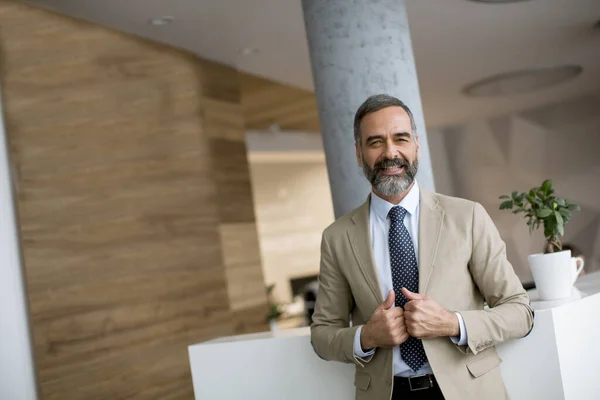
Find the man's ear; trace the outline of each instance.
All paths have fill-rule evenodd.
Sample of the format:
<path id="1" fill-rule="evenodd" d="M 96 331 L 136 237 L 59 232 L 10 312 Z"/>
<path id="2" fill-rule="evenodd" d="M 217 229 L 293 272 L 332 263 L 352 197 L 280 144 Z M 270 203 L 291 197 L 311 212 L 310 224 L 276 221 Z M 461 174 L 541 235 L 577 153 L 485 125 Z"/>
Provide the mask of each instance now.
<path id="1" fill-rule="evenodd" d="M 421 159 L 422 154 L 420 144 L 418 138 L 418 136 L 415 132 L 415 140 L 417 147 L 417 153 L 418 159 Z"/>
<path id="2" fill-rule="evenodd" d="M 358 143 L 355 142 L 356 155 L 357 159 L 357 163 L 359 167 L 361 167 L 363 166 L 363 162 L 362 158 L 361 149 Z"/>

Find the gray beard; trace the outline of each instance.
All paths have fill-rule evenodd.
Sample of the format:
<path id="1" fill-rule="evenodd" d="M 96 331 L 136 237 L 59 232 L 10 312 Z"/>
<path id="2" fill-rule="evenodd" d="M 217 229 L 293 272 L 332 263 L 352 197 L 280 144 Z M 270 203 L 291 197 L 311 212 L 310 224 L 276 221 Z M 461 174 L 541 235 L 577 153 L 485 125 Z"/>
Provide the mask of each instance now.
<path id="1" fill-rule="evenodd" d="M 403 159 L 395 159 L 391 160 L 385 159 L 375 164 L 373 168 L 369 167 L 363 160 L 363 172 L 365 176 L 369 181 L 376 192 L 384 196 L 391 196 L 398 195 L 407 190 L 414 181 L 418 168 L 418 159 L 417 158 L 412 164 Z M 384 175 L 379 172 L 384 168 L 393 166 L 400 167 L 404 167 L 404 171 L 399 175 Z"/>

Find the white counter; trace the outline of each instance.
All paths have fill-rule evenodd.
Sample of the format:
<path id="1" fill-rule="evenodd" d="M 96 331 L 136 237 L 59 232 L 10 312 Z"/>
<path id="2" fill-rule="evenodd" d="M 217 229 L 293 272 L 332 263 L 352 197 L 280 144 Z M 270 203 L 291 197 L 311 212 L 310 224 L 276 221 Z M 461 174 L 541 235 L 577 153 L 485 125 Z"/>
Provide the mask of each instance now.
<path id="1" fill-rule="evenodd" d="M 189 353 L 195 396 L 197 400 L 255 399 L 260 400 L 274 399 L 301 400 L 309 399 L 348 400 L 354 397 L 353 375 L 354 365 L 323 361 L 314 352 L 310 344 L 310 332 L 308 328 L 295 329 L 225 338 L 190 346 Z M 584 297 L 547 310 L 534 303 L 536 310 L 534 331 L 525 338 L 498 345 L 498 352 L 503 361 L 501 369 L 511 400 L 552 400 L 557 399 L 600 400 L 600 346 L 596 345 L 600 333 L 600 272 L 581 277 L 576 285 Z"/>
<path id="2" fill-rule="evenodd" d="M 501 369 L 511 400 L 521 400 L 542 399 L 546 400 L 573 399 L 581 400 L 585 399 L 594 400 L 600 399 L 600 347 L 597 341 L 600 335 L 600 272 L 580 277 L 575 287 L 581 292 L 581 298 L 547 309 L 545 303 L 532 301 L 532 305 L 535 310 L 535 325 L 531 334 L 522 339 L 508 342 L 497 347 L 498 352 L 503 361 Z"/>

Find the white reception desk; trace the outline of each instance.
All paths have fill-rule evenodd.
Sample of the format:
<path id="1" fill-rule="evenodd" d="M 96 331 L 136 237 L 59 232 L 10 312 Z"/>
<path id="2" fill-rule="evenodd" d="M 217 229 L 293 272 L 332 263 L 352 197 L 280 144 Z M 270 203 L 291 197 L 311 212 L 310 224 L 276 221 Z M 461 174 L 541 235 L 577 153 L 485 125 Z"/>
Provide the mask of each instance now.
<path id="1" fill-rule="evenodd" d="M 309 328 L 295 329 L 224 338 L 190 346 L 189 353 L 195 398 L 199 400 L 257 399 L 316 400 L 346 400 L 354 398 L 354 365 L 323 361 L 314 352 L 310 344 Z M 532 302 L 535 311 L 535 326 L 531 334 L 524 338 L 499 345 L 497 349 L 502 360 L 501 369 L 511 400 L 557 400 L 561 399 L 592 400 L 600 399 L 600 303 L 600 272 L 581 277 L 576 285 L 581 293 L 581 299 L 550 305 Z"/>

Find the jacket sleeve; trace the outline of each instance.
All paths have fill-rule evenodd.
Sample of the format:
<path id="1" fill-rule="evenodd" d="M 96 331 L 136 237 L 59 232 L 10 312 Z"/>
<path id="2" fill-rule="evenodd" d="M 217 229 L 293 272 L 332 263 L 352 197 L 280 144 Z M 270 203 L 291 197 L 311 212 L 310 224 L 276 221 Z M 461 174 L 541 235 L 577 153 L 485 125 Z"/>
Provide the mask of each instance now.
<path id="1" fill-rule="evenodd" d="M 324 232 L 321 245 L 321 258 L 318 290 L 311 328 L 311 343 L 318 356 L 325 360 L 352 363 L 363 366 L 363 362 L 368 362 L 373 357 L 360 358 L 354 354 L 354 339 L 358 326 L 349 327 L 350 315 L 353 305 L 353 298 L 349 284 L 332 252 L 327 239 L 326 233 Z"/>
<path id="2" fill-rule="evenodd" d="M 474 203 L 472 222 L 472 254 L 469 264 L 470 271 L 474 281 L 485 298 L 490 309 L 484 310 L 477 310 L 461 311 L 468 334 L 467 346 L 459 346 L 460 351 L 466 352 L 470 351 L 475 354 L 510 339 L 525 337 L 533 327 L 533 312 L 530 306 L 529 298 L 506 255 L 506 247 L 495 225 L 483 207 L 479 203 Z"/>

